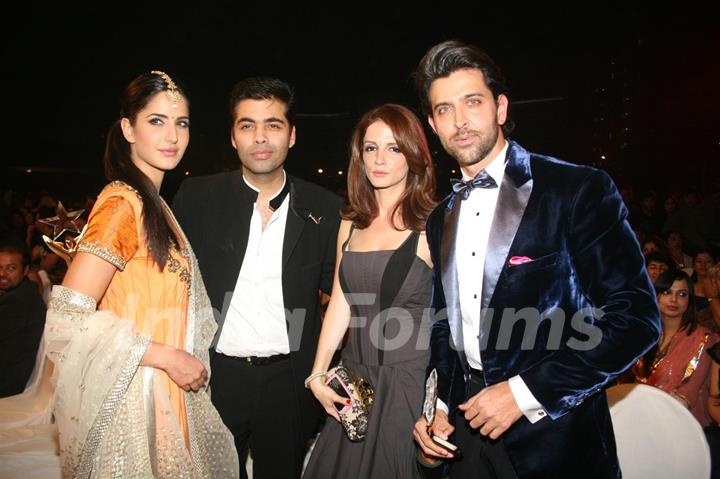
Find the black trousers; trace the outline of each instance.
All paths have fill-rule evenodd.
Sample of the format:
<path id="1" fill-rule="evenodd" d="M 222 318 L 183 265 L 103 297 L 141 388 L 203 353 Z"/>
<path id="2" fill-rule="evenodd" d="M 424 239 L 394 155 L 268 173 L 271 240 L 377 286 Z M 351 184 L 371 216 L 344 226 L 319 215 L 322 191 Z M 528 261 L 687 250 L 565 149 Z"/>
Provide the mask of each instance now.
<path id="1" fill-rule="evenodd" d="M 502 442 L 498 440 L 493 440 L 479 433 L 478 429 L 471 428 L 468 421 L 464 417 L 464 411 L 457 410 L 454 416 L 453 423 L 455 430 L 453 439 L 462 452 L 462 458 L 453 463 L 450 468 L 450 478 L 455 479 L 477 478 L 490 479 L 516 479 L 516 475 Z M 484 389 L 485 385 L 482 375 L 474 372 L 470 377 L 468 399 Z"/>
<path id="2" fill-rule="evenodd" d="M 241 478 L 247 478 L 245 464 L 249 448 L 253 462 L 253 475 L 254 479 L 300 478 L 303 456 L 306 444 L 301 435 L 295 408 L 295 400 L 292 390 L 291 364 L 288 358 L 271 364 L 255 365 L 219 354 L 212 354 L 211 398 L 225 424 L 233 434 L 240 461 Z"/>

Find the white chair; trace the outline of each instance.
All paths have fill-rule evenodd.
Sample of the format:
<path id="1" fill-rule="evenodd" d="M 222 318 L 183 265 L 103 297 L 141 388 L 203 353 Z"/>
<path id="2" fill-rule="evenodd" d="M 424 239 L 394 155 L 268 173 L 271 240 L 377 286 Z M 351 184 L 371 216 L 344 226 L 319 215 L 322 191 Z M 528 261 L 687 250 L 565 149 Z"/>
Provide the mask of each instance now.
<path id="1" fill-rule="evenodd" d="M 608 388 L 607 393 L 616 441 L 618 457 L 623 477 L 627 479 L 643 479 L 647 478 L 662 479 L 691 478 L 705 479 L 710 477 L 711 466 L 709 448 L 701 426 L 687 409 L 670 395 L 655 387 L 639 384 L 623 384 Z"/>

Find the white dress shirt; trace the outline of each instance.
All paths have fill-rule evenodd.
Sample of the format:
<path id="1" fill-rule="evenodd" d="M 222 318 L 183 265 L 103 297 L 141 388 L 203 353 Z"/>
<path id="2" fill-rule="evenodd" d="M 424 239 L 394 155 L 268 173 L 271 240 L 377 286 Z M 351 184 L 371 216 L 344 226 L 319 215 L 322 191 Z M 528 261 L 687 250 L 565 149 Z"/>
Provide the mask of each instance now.
<path id="1" fill-rule="evenodd" d="M 498 188 L 473 188 L 467 199 L 462 200 L 458 196 L 455 201 L 461 201 L 456 238 L 456 263 L 458 278 L 459 301 L 462 318 L 463 344 L 464 350 L 469 366 L 474 369 L 482 370 L 482 362 L 479 344 L 483 275 L 489 235 L 505 171 L 508 142 L 497 156 L 484 170 L 497 182 Z M 529 421 L 533 423 L 544 417 L 546 413 L 526 385 L 520 376 L 516 375 L 508 381 L 516 403 Z M 473 178 L 463 177 L 464 182 Z"/>
<path id="2" fill-rule="evenodd" d="M 289 207 L 289 193 L 278 209 L 274 211 L 264 230 L 262 226 L 262 218 L 256 202 L 253 208 L 246 251 L 230 304 L 216 348 L 218 352 L 230 356 L 242 357 L 253 356 L 264 357 L 280 354 L 287 354 L 290 350 L 285 315 L 282 282 L 282 253 L 286 223 Z M 284 191 L 286 176 L 283 185 L 273 197 Z M 258 192 L 258 190 L 243 177 L 247 185 Z"/>

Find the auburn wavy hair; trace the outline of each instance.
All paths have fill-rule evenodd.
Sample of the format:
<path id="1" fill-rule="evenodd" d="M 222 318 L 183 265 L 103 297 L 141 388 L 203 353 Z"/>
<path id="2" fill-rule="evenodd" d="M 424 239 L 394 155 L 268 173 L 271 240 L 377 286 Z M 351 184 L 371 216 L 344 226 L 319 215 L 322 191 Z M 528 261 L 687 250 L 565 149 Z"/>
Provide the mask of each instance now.
<path id="1" fill-rule="evenodd" d="M 355 226 L 361 229 L 368 227 L 378 214 L 378 208 L 373 187 L 366 174 L 363 158 L 363 142 L 368 126 L 380 120 L 388 125 L 392 132 L 399 149 L 405 158 L 409 169 L 407 177 L 405 190 L 391 212 L 392 224 L 398 230 L 424 231 L 427 217 L 436 205 L 435 192 L 436 185 L 435 172 L 423 127 L 416 115 L 405 107 L 395 104 L 384 104 L 369 111 L 360 119 L 353 132 L 350 148 L 350 163 L 348 169 L 348 189 L 349 203 L 342 215 L 344 219 L 352 221 Z"/>

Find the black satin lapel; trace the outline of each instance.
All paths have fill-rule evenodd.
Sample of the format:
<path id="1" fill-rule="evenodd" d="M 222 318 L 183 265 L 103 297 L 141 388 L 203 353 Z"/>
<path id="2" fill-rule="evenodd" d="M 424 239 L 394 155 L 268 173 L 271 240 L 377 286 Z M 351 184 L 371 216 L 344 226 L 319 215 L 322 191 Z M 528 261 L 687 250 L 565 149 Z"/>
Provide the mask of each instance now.
<path id="1" fill-rule="evenodd" d="M 296 246 L 306 222 L 305 218 L 300 216 L 300 212 L 306 209 L 302 203 L 295 186 L 288 175 L 287 181 L 290 182 L 290 190 L 289 209 L 287 215 L 285 234 L 283 244 L 282 265 L 284 270 L 289 259 Z"/>
<path id="2" fill-rule="evenodd" d="M 244 181 L 239 171 L 232 179 L 233 186 L 230 196 L 225 204 L 226 212 L 220 217 L 219 224 L 227 223 L 227 237 L 231 244 L 231 248 L 234 252 L 235 261 L 230 265 L 234 271 L 232 277 L 236 279 L 240 271 L 244 258 L 248 242 L 250 225 L 254 209 L 254 204 L 257 198 L 257 193 L 248 186 Z M 235 282 L 232 285 L 228 285 L 228 291 L 232 291 L 235 286 Z"/>
<path id="3" fill-rule="evenodd" d="M 506 174 L 503 179 L 500 189 L 488 242 L 486 257 L 484 267 L 481 308 L 484 312 L 490 303 L 500 274 L 506 263 L 509 250 L 513 242 L 532 191 L 533 180 L 529 179 L 517 188 L 510 175 Z"/>
<path id="4" fill-rule="evenodd" d="M 292 253 L 293 252 L 298 241 L 305 223 L 306 222 L 291 210 L 288 212 L 283 248 L 282 264 L 284 268 Z"/>
<path id="5" fill-rule="evenodd" d="M 442 282 L 445 298 L 449 324 L 453 341 L 457 350 L 462 352 L 463 348 L 462 319 L 459 300 L 458 277 L 456 259 L 456 237 L 461 201 L 456 195 L 450 202 L 451 208 L 445 210 L 443 230 L 440 249 Z M 460 355 L 464 360 L 464 354 Z"/>

